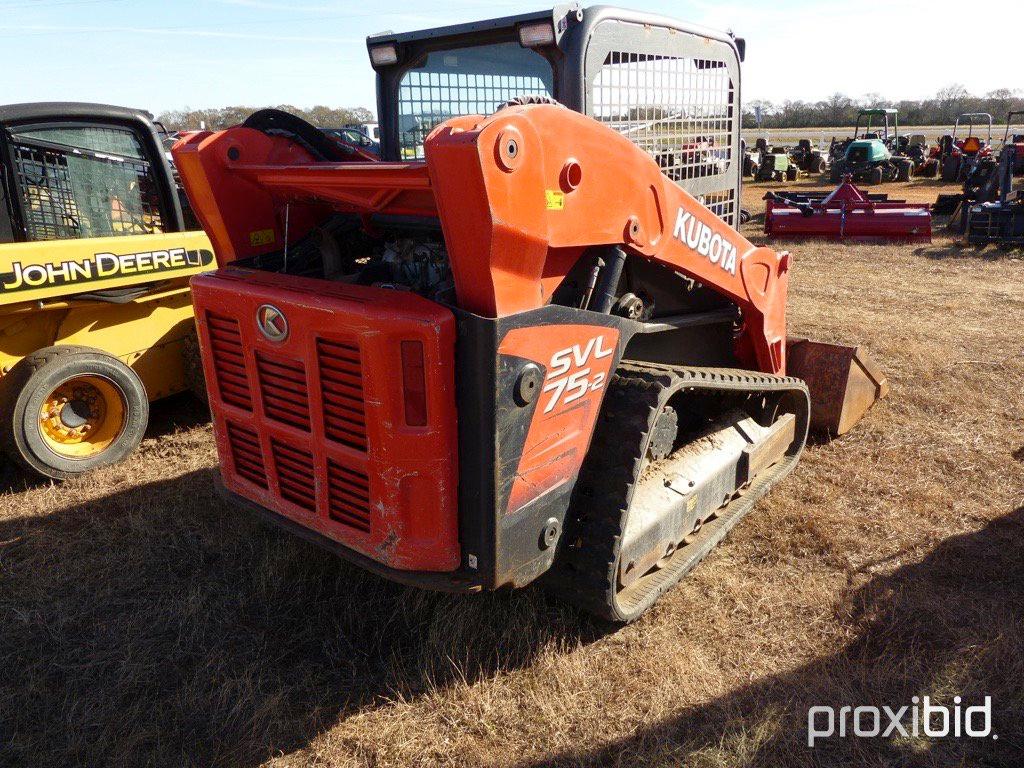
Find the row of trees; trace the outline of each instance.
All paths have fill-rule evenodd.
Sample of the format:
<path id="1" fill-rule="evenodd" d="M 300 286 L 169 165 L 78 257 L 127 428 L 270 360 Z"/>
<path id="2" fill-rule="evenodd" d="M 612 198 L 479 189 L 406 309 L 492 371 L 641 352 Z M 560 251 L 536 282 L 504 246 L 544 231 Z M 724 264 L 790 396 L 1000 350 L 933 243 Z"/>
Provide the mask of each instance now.
<path id="1" fill-rule="evenodd" d="M 259 107 L 233 106 L 221 108 L 167 111 L 156 118 L 170 131 L 207 129 L 208 130 L 219 130 L 241 123 Z M 279 105 L 277 108 L 299 116 L 318 127 L 336 127 L 352 123 L 370 122 L 374 120 L 373 112 L 364 108 L 335 108 L 319 105 L 308 109 L 304 109 L 291 105 Z"/>
<path id="2" fill-rule="evenodd" d="M 1000 123 L 1010 110 L 1024 110 L 1024 96 L 1020 90 L 996 89 L 981 97 L 970 94 L 963 85 L 953 85 L 941 90 L 932 99 L 891 101 L 878 94 L 868 94 L 857 100 L 839 92 L 819 102 L 787 101 L 780 104 L 762 100 L 754 100 L 744 105 L 743 124 L 745 128 L 756 128 L 759 114 L 763 128 L 845 127 L 853 124 L 859 109 L 890 107 L 898 108 L 900 123 L 906 125 L 951 125 L 957 115 L 966 112 L 990 112 Z M 167 111 L 157 118 L 170 130 L 222 129 L 240 123 L 258 108 L 243 106 L 221 108 Z M 335 108 L 319 105 L 306 110 L 289 104 L 277 107 L 300 116 L 318 127 L 326 127 L 373 121 L 373 112 L 364 108 Z M 644 108 L 644 117 L 652 119 L 651 108 Z"/>
<path id="3" fill-rule="evenodd" d="M 989 112 L 999 122 L 1003 122 L 1009 110 L 1024 110 L 1024 98 L 1021 91 L 1004 88 L 991 91 L 983 96 L 974 96 L 962 85 L 956 84 L 940 90 L 934 98 L 917 101 L 911 100 L 891 101 L 874 92 L 856 100 L 839 92 L 825 100 L 816 102 L 785 101 L 781 105 L 759 99 L 744 105 L 743 124 L 745 128 L 757 128 L 756 116 L 760 112 L 762 128 L 842 127 L 852 125 L 860 108 L 895 108 L 899 110 L 899 122 L 904 125 L 951 125 L 958 115 L 967 112 Z"/>

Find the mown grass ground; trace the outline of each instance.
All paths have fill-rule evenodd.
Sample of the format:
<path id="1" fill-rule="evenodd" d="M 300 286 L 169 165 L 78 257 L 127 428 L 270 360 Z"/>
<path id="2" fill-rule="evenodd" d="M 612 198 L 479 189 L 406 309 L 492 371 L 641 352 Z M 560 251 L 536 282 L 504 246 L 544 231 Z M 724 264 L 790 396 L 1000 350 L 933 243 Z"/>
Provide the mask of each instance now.
<path id="1" fill-rule="evenodd" d="M 969 251 L 940 236 L 931 246 L 795 244 L 790 325 L 798 334 L 864 344 L 889 373 L 893 392 L 855 432 L 836 442 L 811 446 L 799 466 L 695 572 L 635 625 L 613 632 L 529 589 L 513 594 L 458 597 L 429 594 L 385 583 L 221 503 L 214 490 L 215 456 L 210 431 L 187 398 L 161 404 L 143 449 L 126 464 L 59 486 L 12 479 L 0 497 L 0 764 L 29 766 L 556 766 L 1017 765 L 1024 745 L 1024 335 L 1024 262 L 1010 253 Z M 948 703 L 957 694 L 970 704 L 992 695 L 997 740 L 825 740 L 812 752 L 806 746 L 806 712 L 812 704 L 905 704 L 926 693 Z M 751 185 L 744 201 L 757 214 L 764 186 Z M 909 195 L 933 200 L 937 186 L 918 182 Z"/>

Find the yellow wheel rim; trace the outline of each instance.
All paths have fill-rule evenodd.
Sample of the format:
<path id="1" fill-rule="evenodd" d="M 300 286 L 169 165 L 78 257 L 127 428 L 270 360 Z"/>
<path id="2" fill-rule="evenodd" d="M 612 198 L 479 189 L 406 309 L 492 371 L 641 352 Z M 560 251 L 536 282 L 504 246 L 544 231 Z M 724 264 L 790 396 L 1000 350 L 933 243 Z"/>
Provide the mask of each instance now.
<path id="1" fill-rule="evenodd" d="M 102 453 L 121 435 L 125 426 L 126 405 L 122 392 L 110 381 L 98 375 L 85 375 L 72 378 L 61 384 L 46 397 L 39 413 L 40 432 L 48 448 L 59 456 L 72 459 L 87 459 Z"/>

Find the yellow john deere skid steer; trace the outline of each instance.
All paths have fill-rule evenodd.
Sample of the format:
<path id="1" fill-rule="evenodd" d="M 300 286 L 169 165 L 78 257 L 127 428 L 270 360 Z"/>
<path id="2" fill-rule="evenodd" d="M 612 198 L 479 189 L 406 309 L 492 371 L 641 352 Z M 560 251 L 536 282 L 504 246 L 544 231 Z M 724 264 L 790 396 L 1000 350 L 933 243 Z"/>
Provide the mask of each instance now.
<path id="1" fill-rule="evenodd" d="M 0 445 L 9 458 L 26 469 L 59 480 L 121 460 L 139 445 L 148 423 L 149 402 L 189 388 L 191 373 L 186 361 L 194 328 L 188 278 L 213 267 L 212 246 L 203 232 L 185 220 L 191 218 L 151 116 L 146 112 L 104 105 L 69 103 L 0 105 Z"/>

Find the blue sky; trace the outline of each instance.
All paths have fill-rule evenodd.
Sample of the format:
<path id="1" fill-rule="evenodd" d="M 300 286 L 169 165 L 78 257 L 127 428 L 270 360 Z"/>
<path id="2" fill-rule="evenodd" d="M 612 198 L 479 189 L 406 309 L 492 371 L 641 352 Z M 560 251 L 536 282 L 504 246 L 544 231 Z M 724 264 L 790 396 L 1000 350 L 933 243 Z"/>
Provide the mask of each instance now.
<path id="1" fill-rule="evenodd" d="M 0 0 L 0 102 L 77 99 L 130 105 L 158 112 L 172 108 L 290 103 L 305 107 L 317 104 L 375 107 L 373 74 L 366 59 L 364 37 L 385 29 L 401 31 L 540 9 L 541 2 L 345 0 Z M 820 99 L 839 89 L 854 97 L 873 92 L 894 98 L 924 98 L 955 82 L 978 94 L 1002 87 L 1024 87 L 1010 36 L 1021 20 L 1000 26 L 995 5 L 984 23 L 954 24 L 966 7 L 962 2 L 888 0 L 873 5 L 784 0 L 771 3 L 697 0 L 620 0 L 620 5 L 659 13 L 718 28 L 731 28 L 748 39 L 744 100 Z M 868 17 L 885 19 L 871 34 L 859 29 L 846 40 L 842 35 Z"/>

